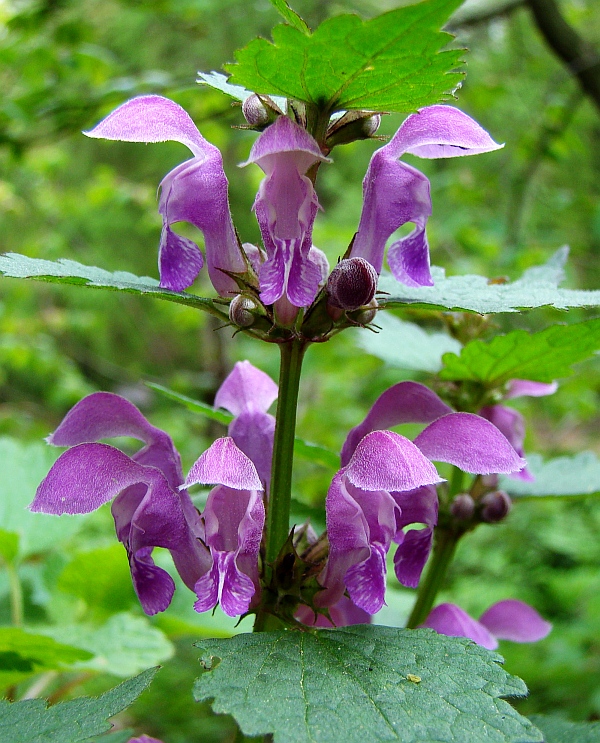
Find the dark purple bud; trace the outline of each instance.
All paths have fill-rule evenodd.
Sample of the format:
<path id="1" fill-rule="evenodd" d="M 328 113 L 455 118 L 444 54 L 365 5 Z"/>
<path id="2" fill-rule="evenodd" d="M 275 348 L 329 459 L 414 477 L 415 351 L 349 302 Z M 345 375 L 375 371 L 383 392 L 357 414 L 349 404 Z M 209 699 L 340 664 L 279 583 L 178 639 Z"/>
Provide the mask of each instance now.
<path id="1" fill-rule="evenodd" d="M 232 323 L 239 327 L 249 327 L 254 323 L 255 319 L 253 312 L 257 309 L 257 302 L 250 297 L 238 293 L 232 300 L 229 307 L 229 318 Z"/>
<path id="2" fill-rule="evenodd" d="M 473 499 L 469 494 L 463 493 L 456 496 L 452 502 L 450 509 L 451 515 L 456 519 L 460 521 L 469 521 L 473 516 L 475 508 L 475 503 Z"/>
<path id="3" fill-rule="evenodd" d="M 486 522 L 491 523 L 496 523 L 502 521 L 508 514 L 511 508 L 512 503 L 508 494 L 502 491 L 494 491 L 486 495 L 481 501 L 482 506 L 481 519 Z"/>
<path id="4" fill-rule="evenodd" d="M 355 257 L 356 258 L 345 259 L 339 262 L 330 275 L 327 282 L 327 289 L 330 299 L 330 303 L 336 307 L 351 311 L 370 303 L 374 296 L 377 286 L 378 277 L 377 273 L 371 264 L 363 258 Z"/>
<path id="5" fill-rule="evenodd" d="M 356 312 L 352 314 L 351 319 L 359 325 L 363 326 L 363 327 L 369 324 L 374 320 L 378 310 L 378 303 L 376 299 L 372 299 L 366 306 L 361 308 Z"/>
<path id="6" fill-rule="evenodd" d="M 242 102 L 242 112 L 249 125 L 254 126 L 264 126 L 269 122 L 270 118 L 268 110 L 258 95 L 252 94 Z"/>

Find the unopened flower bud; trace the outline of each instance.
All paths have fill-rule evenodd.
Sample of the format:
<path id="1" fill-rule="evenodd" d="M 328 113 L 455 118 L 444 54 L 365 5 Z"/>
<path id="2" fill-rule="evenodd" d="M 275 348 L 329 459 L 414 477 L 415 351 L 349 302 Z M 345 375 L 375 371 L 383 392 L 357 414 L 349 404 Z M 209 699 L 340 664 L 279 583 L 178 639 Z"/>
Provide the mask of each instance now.
<path id="1" fill-rule="evenodd" d="M 327 283 L 327 289 L 330 303 L 336 307 L 351 311 L 369 304 L 373 298 L 377 287 L 378 275 L 373 266 L 367 261 L 359 256 L 340 261 L 330 274 Z"/>
<path id="2" fill-rule="evenodd" d="M 381 114 L 362 111 L 349 111 L 333 122 L 328 131 L 326 142 L 328 148 L 330 149 L 337 145 L 346 144 L 358 140 L 368 139 L 374 136 L 379 128 L 381 121 Z"/>
<path id="3" fill-rule="evenodd" d="M 496 523 L 503 520 L 508 514 L 511 508 L 512 503 L 508 494 L 502 491 L 496 491 L 486 494 L 481 502 L 483 507 L 481 513 L 481 519 L 486 522 L 491 523 Z"/>
<path id="4" fill-rule="evenodd" d="M 257 308 L 257 304 L 252 298 L 239 293 L 232 300 L 229 307 L 229 318 L 231 323 L 239 327 L 249 327 L 254 323 L 255 317 L 253 313 Z"/>
<path id="5" fill-rule="evenodd" d="M 270 118 L 268 110 L 258 95 L 252 94 L 243 101 L 242 106 L 242 112 L 249 125 L 254 126 L 264 126 L 269 122 Z"/>
<path id="6" fill-rule="evenodd" d="M 375 319 L 378 309 L 378 303 L 376 299 L 372 299 L 366 306 L 361 308 L 350 316 L 353 321 L 362 326 L 365 326 L 369 324 Z"/>
<path id="7" fill-rule="evenodd" d="M 469 521 L 473 516 L 475 508 L 475 503 L 472 497 L 469 494 L 463 493 L 457 495 L 453 500 L 450 507 L 450 511 L 452 516 L 459 521 Z"/>

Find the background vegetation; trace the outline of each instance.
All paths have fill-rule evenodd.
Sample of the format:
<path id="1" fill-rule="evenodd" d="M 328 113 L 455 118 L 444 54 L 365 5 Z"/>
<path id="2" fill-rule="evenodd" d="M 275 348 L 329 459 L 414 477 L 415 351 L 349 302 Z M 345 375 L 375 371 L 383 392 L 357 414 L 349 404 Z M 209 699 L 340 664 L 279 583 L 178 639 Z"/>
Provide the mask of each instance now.
<path id="1" fill-rule="evenodd" d="M 63 259 L 155 277 L 160 221 L 156 211 L 156 186 L 165 173 L 188 155 L 184 147 L 174 143 L 147 146 L 90 140 L 80 135 L 126 98 L 150 91 L 170 96 L 188 110 L 207 139 L 222 148 L 235 221 L 244 240 L 258 242 L 259 232 L 250 210 L 261 173 L 255 168 L 239 169 L 256 135 L 233 127 L 243 124 L 240 110 L 221 94 L 195 84 L 195 71 L 217 69 L 256 34 L 267 36 L 278 16 L 267 0 L 25 0 L 0 1 L 0 248 L 39 258 Z M 563 243 L 571 246 L 568 285 L 587 289 L 600 287 L 600 109 L 582 93 L 575 77 L 545 44 L 526 4 L 469 2 L 452 22 L 457 45 L 469 47 L 466 81 L 457 102 L 507 147 L 487 156 L 417 163 L 431 180 L 434 208 L 429 230 L 433 261 L 452 274 L 469 273 L 515 278 L 527 267 L 544 262 Z M 0 528 L 9 530 L 16 503 L 28 503 L 53 456 L 40 442 L 79 398 L 99 388 L 120 393 L 137 403 L 152 422 L 172 434 L 187 469 L 220 428 L 154 393 L 143 382 L 151 380 L 208 403 L 233 362 L 246 357 L 276 378 L 278 362 L 276 350 L 216 328 L 211 319 L 187 308 L 136 297 L 4 280 L 0 288 L 0 452 L 4 475 L 0 487 Z M 191 641 L 204 633 L 234 631 L 222 616 L 200 617 L 191 610 L 192 596 L 182 586 L 167 613 L 147 622 L 131 590 L 124 549 L 115 543 L 109 511 L 58 526 L 51 518 L 26 522 L 28 546 L 0 572 L 0 624 L 22 623 L 64 642 L 76 635 L 96 660 L 66 674 L 47 669 L 41 676 L 0 676 L 8 693 L 20 695 L 37 682 L 57 699 L 74 691 L 97 692 L 138 669 L 165 660 L 164 670 L 122 723 L 174 743 L 235 740 L 235 724 L 192 702 L 189 689 L 199 667 Z M 524 713 L 562 710 L 572 719 L 600 719 L 600 502 L 590 500 L 519 503 L 501 527 L 485 527 L 462 544 L 443 600 L 452 599 L 476 616 L 494 601 L 511 596 L 531 602 L 556 628 L 546 640 L 533 646 L 502 644 L 508 670 L 526 679 L 532 696 L 518 705 Z M 299 435 L 336 450 L 382 390 L 403 378 L 428 379 L 393 367 L 359 349 L 355 332 L 309 351 L 301 393 Z M 519 406 L 528 419 L 527 450 L 556 455 L 589 449 L 598 453 L 600 368 L 590 361 L 551 398 L 524 401 Z M 335 165 L 321 169 L 319 193 L 324 212 L 318 218 L 313 240 L 334 261 L 344 252 L 356 228 L 361 206 L 361 181 L 376 142 L 360 142 L 335 150 Z M 330 471 L 298 459 L 295 474 L 297 510 L 320 519 Z M 369 17 L 399 2 L 298 0 L 294 5 L 313 28 L 331 14 L 350 11 Z M 595 0 L 562 0 L 561 9 L 571 26 L 600 50 L 600 10 Z M 394 590 L 380 621 L 402 625 L 412 600 L 412 591 Z M 507 326 L 541 330 L 550 318 L 547 310 L 506 319 Z M 24 618 L 15 613 L 14 571 L 23 587 Z M 385 117 L 380 133 L 391 134 L 402 121 L 397 115 Z M 204 276 L 194 290 L 199 294 L 213 293 Z M 130 655 L 114 651 L 117 636 Z M 570 312 L 568 322 L 584 318 L 584 313 Z M 187 225 L 181 231 L 201 241 Z M 403 317 L 418 322 L 418 312 Z"/>

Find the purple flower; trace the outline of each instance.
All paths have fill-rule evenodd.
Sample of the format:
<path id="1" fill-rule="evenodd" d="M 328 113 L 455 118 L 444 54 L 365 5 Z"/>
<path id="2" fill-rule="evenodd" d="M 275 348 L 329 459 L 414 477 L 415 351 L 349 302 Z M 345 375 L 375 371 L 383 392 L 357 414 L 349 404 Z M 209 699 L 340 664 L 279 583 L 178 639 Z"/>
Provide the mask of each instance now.
<path id="1" fill-rule="evenodd" d="M 551 624 L 543 619 L 534 608 L 523 602 L 511 598 L 496 603 L 486 610 L 477 622 L 459 607 L 450 603 L 441 604 L 433 609 L 421 627 L 428 627 L 441 634 L 458 637 L 466 637 L 491 651 L 497 648 L 499 639 L 509 640 L 520 643 L 535 642 L 547 636 L 552 628 Z"/>
<path id="2" fill-rule="evenodd" d="M 312 228 L 319 205 L 311 180 L 306 176 L 307 171 L 318 162 L 329 161 L 321 152 L 318 144 L 308 132 L 285 116 L 281 116 L 258 137 L 245 164 L 256 163 L 266 175 L 261 184 L 254 205 L 268 259 L 259 267 L 260 297 L 264 304 L 272 304 L 284 296 L 293 307 L 303 307 L 311 304 L 323 279 L 323 254 L 312 246 Z"/>
<path id="3" fill-rule="evenodd" d="M 231 219 L 228 201 L 228 184 L 219 150 L 204 139 L 187 113 L 176 103 L 160 96 L 150 95 L 133 98 L 121 105 L 85 135 L 95 138 L 133 142 L 154 142 L 175 141 L 186 145 L 195 156 L 173 169 L 162 181 L 159 209 L 164 221 L 159 251 L 160 286 L 175 291 L 182 291 L 193 283 L 203 265 L 202 254 L 195 243 L 176 234 L 171 228 L 172 223 L 183 221 L 191 223 L 203 232 L 210 279 L 219 294 L 228 296 L 239 291 L 236 282 L 224 272 L 243 273 L 248 269 Z"/>
<path id="4" fill-rule="evenodd" d="M 253 462 L 260 477 L 264 491 L 268 493 L 270 479 L 275 420 L 267 411 L 278 395 L 278 386 L 269 376 L 246 361 L 235 363 L 233 369 L 216 393 L 214 404 L 215 408 L 224 408 L 235 416 L 234 420 L 230 423 L 228 433 L 238 446 Z"/>
<path id="5" fill-rule="evenodd" d="M 338 627 L 360 624 L 367 624 L 371 622 L 371 614 L 356 606 L 348 596 L 342 595 L 340 599 L 333 605 L 327 608 L 331 621 L 323 614 L 315 612 L 309 607 L 305 605 L 300 606 L 295 615 L 296 619 L 306 625 L 323 628 Z"/>
<path id="6" fill-rule="evenodd" d="M 484 406 L 478 413 L 494 424 L 510 442 L 520 456 L 524 456 L 523 446 L 525 435 L 525 426 L 523 417 L 518 411 L 502 405 Z M 559 385 L 555 382 L 549 384 L 526 380 L 510 380 L 507 390 L 504 395 L 504 400 L 522 396 L 538 397 L 553 394 Z M 527 481 L 533 481 L 534 477 L 525 466 L 521 471 L 512 474 L 511 477 Z"/>
<path id="7" fill-rule="evenodd" d="M 402 382 L 392 387 L 380 396 L 363 422 L 350 431 L 343 448 L 341 458 L 342 467 L 333 480 L 326 500 L 327 522 L 330 556 L 319 581 L 326 589 L 317 595 L 316 602 L 323 607 L 335 604 L 346 590 L 354 604 L 371 614 L 377 612 L 384 603 L 386 566 L 385 556 L 393 540 L 399 545 L 394 560 L 397 578 L 403 585 L 416 587 L 431 548 L 433 527 L 437 522 L 437 495 L 434 485 L 442 481 L 430 460 L 448 462 L 468 472 L 483 474 L 514 471 L 522 468 L 525 463 L 498 429 L 485 419 L 469 413 L 455 413 L 431 390 L 415 382 Z M 428 424 L 413 442 L 398 434 L 377 429 L 410 422 Z M 426 523 L 426 529 L 403 532 L 403 528 L 413 523 Z"/>
<path id="8" fill-rule="evenodd" d="M 262 484 L 254 464 L 235 444 L 232 438 L 228 437 L 216 441 L 193 465 L 184 485 L 219 483 L 209 494 L 203 516 L 205 527 L 205 541 L 210 549 L 212 560 L 211 568 L 196 582 L 194 589 L 198 598 L 194 606 L 198 613 L 212 609 L 219 601 L 224 612 L 230 616 L 246 613 L 254 596 L 259 593 L 258 557 L 265 518 L 265 510 L 261 494 Z"/>
<path id="9" fill-rule="evenodd" d="M 135 738 L 131 738 L 127 743 L 162 743 L 162 741 L 148 736 L 144 734 Z"/>
<path id="10" fill-rule="evenodd" d="M 163 547 L 170 550 L 177 570 L 188 587 L 193 588 L 198 578 L 210 568 L 210 555 L 201 541 L 204 537 L 204 526 L 186 491 L 180 489 L 183 482 L 180 459 L 169 436 L 149 423 L 135 406 L 123 398 L 110 393 L 98 392 L 87 397 L 74 406 L 48 440 L 52 445 L 72 447 L 61 455 L 39 487 L 30 509 L 34 511 L 55 514 L 89 513 L 115 497 L 112 509 L 118 538 L 127 550 L 134 587 L 145 612 L 151 615 L 165 610 L 171 600 L 175 586 L 168 573 L 155 565 L 151 556 L 154 547 Z M 126 435 L 141 440 L 146 445 L 131 458 L 112 446 L 96 442 L 101 439 Z"/>
<path id="11" fill-rule="evenodd" d="M 431 210 L 430 186 L 427 178 L 415 168 L 397 160 L 406 152 L 424 158 L 443 158 L 484 153 L 500 148 L 476 122 L 458 109 L 443 105 L 434 105 L 423 109 L 407 118 L 388 144 L 376 151 L 371 159 L 363 184 L 364 203 L 359 226 L 349 257 L 363 257 L 380 273 L 382 268 L 385 246 L 388 239 L 399 227 L 411 221 L 415 226 L 413 232 L 392 244 L 388 251 L 388 264 L 396 279 L 410 286 L 424 286 L 433 284 L 430 272 L 429 252 L 425 229 Z"/>

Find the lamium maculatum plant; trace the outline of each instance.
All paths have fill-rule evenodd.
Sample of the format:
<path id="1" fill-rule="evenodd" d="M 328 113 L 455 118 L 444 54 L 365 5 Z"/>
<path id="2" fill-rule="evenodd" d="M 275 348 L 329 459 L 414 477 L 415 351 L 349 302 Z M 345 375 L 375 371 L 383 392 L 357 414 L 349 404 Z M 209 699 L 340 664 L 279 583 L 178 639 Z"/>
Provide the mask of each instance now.
<path id="1" fill-rule="evenodd" d="M 455 603 L 438 601 L 458 544 L 475 529 L 504 522 L 518 493 L 537 481 L 526 459 L 524 418 L 506 400 L 552 394 L 569 364 L 597 351 L 600 334 L 592 320 L 584 331 L 554 329 L 529 336 L 493 335 L 490 313 L 557 302 L 569 292 L 550 287 L 537 305 L 530 286 L 485 284 L 474 299 L 467 283 L 444 295 L 447 280 L 431 268 L 426 223 L 435 216 L 428 178 L 402 156 L 437 159 L 492 153 L 504 147 L 450 99 L 457 86 L 461 50 L 442 50 L 449 36 L 439 31 L 459 0 L 424 0 L 364 22 L 352 14 L 331 18 L 313 32 L 285 3 L 272 1 L 286 21 L 274 30 L 274 44 L 258 38 L 238 54 L 230 82 L 205 74 L 202 81 L 239 99 L 251 148 L 244 166 L 263 173 L 253 206 L 262 244 L 246 242 L 233 223 L 222 156 L 178 103 L 157 94 L 129 98 L 85 133 L 89 138 L 136 143 L 180 142 L 192 155 L 164 176 L 159 186 L 158 283 L 103 284 L 205 309 L 222 320 L 225 329 L 280 348 L 279 383 L 248 361 L 237 362 L 215 392 L 213 411 L 229 423 L 226 431 L 201 451 L 186 475 L 170 434 L 155 426 L 129 399 L 111 392 L 94 392 L 76 404 L 46 441 L 64 449 L 38 488 L 29 510 L 54 516 L 90 513 L 110 502 L 117 538 L 125 550 L 136 595 L 146 616 L 169 611 L 179 575 L 197 614 L 221 609 L 229 618 L 253 617 L 254 632 L 199 642 L 204 670 L 195 687 L 196 700 L 212 699 L 215 712 L 231 712 L 244 734 L 284 743 L 363 741 L 367 729 L 376 741 L 543 741 L 541 732 L 501 697 L 525 695 L 525 686 L 499 666 L 498 641 L 537 642 L 548 635 L 552 625 L 519 597 L 504 596 L 475 620 Z M 379 331 L 378 313 L 415 304 L 449 326 L 464 350 L 439 360 L 439 373 L 426 384 L 406 379 L 387 388 L 344 436 L 340 455 L 296 439 L 296 413 L 304 354 L 352 327 L 362 334 Z M 313 229 L 320 216 L 318 173 L 336 166 L 336 146 L 376 138 L 383 113 L 406 114 L 395 133 L 374 152 L 363 179 L 363 200 L 353 239 L 331 269 L 324 247 L 313 245 Z M 336 462 L 322 497 L 326 530 L 291 518 L 294 450 Z M 378 619 L 393 581 L 416 596 L 402 628 L 384 626 Z M 6 255 L 0 267 L 6 275 L 70 278 L 46 266 L 15 271 Z M 189 292 L 205 264 L 215 295 L 204 299 Z M 203 235 L 203 249 L 173 228 L 182 221 L 197 227 Z M 559 360 L 535 362 L 544 343 L 560 350 Z M 206 490 L 202 504 L 195 495 L 198 484 Z M 142 443 L 136 452 L 122 438 Z M 130 743 L 156 740 L 142 734 Z"/>

